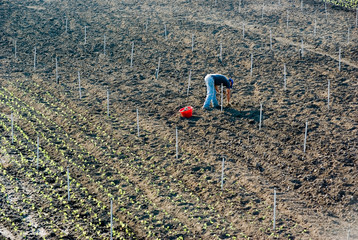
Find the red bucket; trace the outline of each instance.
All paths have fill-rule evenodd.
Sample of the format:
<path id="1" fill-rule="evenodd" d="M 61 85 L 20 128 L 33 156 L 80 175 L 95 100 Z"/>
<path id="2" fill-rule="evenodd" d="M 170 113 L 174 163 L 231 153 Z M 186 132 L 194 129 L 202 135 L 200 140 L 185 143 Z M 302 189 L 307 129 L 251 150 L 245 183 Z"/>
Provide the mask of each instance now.
<path id="1" fill-rule="evenodd" d="M 187 106 L 183 108 L 179 110 L 179 111 L 183 117 L 188 118 L 192 117 L 193 108 L 191 106 Z"/>

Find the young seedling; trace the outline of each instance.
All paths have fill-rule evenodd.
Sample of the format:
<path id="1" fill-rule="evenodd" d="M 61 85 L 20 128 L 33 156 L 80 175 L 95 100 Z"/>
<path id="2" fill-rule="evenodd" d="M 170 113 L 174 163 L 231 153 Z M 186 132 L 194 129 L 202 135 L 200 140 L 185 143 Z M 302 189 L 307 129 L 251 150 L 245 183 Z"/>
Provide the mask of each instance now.
<path id="1" fill-rule="evenodd" d="M 254 75 L 253 74 L 253 53 L 251 53 L 251 58 L 250 71 L 250 76 Z"/>
<path id="2" fill-rule="evenodd" d="M 223 110 L 223 84 L 221 84 L 221 113 Z"/>
<path id="3" fill-rule="evenodd" d="M 140 136 L 139 123 L 139 118 L 138 107 L 136 110 L 137 127 L 137 136 L 139 137 Z"/>
<path id="4" fill-rule="evenodd" d="M 189 94 L 190 87 L 191 81 L 191 68 L 189 72 L 188 82 L 187 93 L 187 97 Z"/>
<path id="5" fill-rule="evenodd" d="M 330 79 L 328 79 L 328 83 L 327 96 L 327 105 L 329 111 L 330 109 Z"/>
<path id="6" fill-rule="evenodd" d="M 133 61 L 134 47 L 134 42 L 132 42 L 131 55 L 130 68 L 134 67 L 133 66 Z"/>
<path id="7" fill-rule="evenodd" d="M 263 104 L 264 103 L 260 102 L 260 109 L 259 124 L 259 130 L 261 130 L 262 124 L 263 115 L 262 112 L 263 108 Z"/>
<path id="8" fill-rule="evenodd" d="M 308 121 L 306 121 L 305 129 L 304 144 L 303 150 L 305 154 L 306 150 L 307 137 L 308 125 Z"/>
<path id="9" fill-rule="evenodd" d="M 79 93 L 79 98 L 81 99 L 82 98 L 81 89 L 81 82 L 80 73 L 78 70 L 78 79 Z"/>
<path id="10" fill-rule="evenodd" d="M 11 142 L 14 143 L 14 120 L 13 113 L 11 113 Z"/>
<path id="11" fill-rule="evenodd" d="M 273 215 L 273 230 L 275 230 L 276 226 L 276 188 L 274 188 L 274 200 Z"/>
<path id="12" fill-rule="evenodd" d="M 176 158 L 178 161 L 178 128 L 176 128 Z"/>
<path id="13" fill-rule="evenodd" d="M 35 46 L 34 48 L 34 65 L 33 66 L 35 72 L 36 69 L 37 55 L 37 51 Z"/>
<path id="14" fill-rule="evenodd" d="M 107 115 L 109 118 L 109 91 L 107 88 Z"/>
<path id="15" fill-rule="evenodd" d="M 224 171 L 225 159 L 223 156 L 222 161 L 222 167 L 221 182 L 221 190 L 223 190 L 224 178 Z"/>
<path id="16" fill-rule="evenodd" d="M 55 76 L 56 82 L 58 85 L 59 81 L 58 66 L 58 60 L 56 56 L 55 61 Z"/>

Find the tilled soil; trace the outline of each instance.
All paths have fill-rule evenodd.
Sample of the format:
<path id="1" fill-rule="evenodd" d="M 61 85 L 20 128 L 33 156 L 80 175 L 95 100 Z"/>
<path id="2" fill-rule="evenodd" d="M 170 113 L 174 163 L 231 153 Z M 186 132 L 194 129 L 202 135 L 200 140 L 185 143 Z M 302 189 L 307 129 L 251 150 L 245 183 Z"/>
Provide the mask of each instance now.
<path id="1" fill-rule="evenodd" d="M 312 1 L 284 1 L 277 2 L 250 1 L 143 1 L 45 1 L 1 1 L 1 86 L 0 91 L 1 169 L 0 182 L 1 191 L 0 234 L 9 239 L 110 239 L 112 224 L 114 239 L 358 239 L 357 208 L 358 193 L 357 122 L 357 70 L 358 66 L 356 17 L 354 12 Z M 234 78 L 231 107 L 206 111 L 201 109 L 206 93 L 204 76 L 215 71 Z M 194 116 L 188 119 L 181 117 L 178 110 L 189 105 L 194 107 Z M 176 128 L 178 132 L 178 156 L 176 150 Z M 262 104 L 262 119 L 260 127 L 260 104 Z M 68 175 L 70 186 L 70 199 L 68 199 Z M 11 128 L 11 112 L 15 123 Z M 277 207 L 273 206 L 275 191 Z M 276 212 L 275 224 L 273 218 L 274 207 Z M 306 123 L 307 138 L 304 146 Z M 113 218 L 111 222 L 111 199 Z"/>

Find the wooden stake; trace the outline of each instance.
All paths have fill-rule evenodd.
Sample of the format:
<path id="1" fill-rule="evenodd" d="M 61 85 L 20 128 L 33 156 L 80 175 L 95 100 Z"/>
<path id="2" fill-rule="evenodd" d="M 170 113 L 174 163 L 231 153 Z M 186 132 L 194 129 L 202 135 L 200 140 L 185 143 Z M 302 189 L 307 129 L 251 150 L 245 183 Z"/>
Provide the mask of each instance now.
<path id="1" fill-rule="evenodd" d="M 133 66 L 133 62 L 134 48 L 134 42 L 132 42 L 131 56 L 130 67 L 131 69 Z"/>
<path id="2" fill-rule="evenodd" d="M 140 134 L 139 131 L 140 133 L 139 128 L 139 116 L 138 109 L 136 109 L 137 123 L 137 136 L 140 137 Z"/>
<path id="3" fill-rule="evenodd" d="M 80 73 L 78 70 L 78 79 L 79 93 L 79 98 L 81 99 L 82 96 L 81 91 L 81 84 Z"/>
<path id="4" fill-rule="evenodd" d="M 224 171 L 225 159 L 223 156 L 222 161 L 222 167 L 221 182 L 221 190 L 223 190 L 224 178 Z"/>
<path id="5" fill-rule="evenodd" d="M 273 217 L 273 230 L 275 230 L 276 226 L 276 187 L 274 190 L 274 202 Z"/>
<path id="6" fill-rule="evenodd" d="M 306 121 L 305 130 L 304 144 L 304 148 L 303 149 L 305 154 L 306 150 L 307 137 L 308 125 L 308 121 Z"/>

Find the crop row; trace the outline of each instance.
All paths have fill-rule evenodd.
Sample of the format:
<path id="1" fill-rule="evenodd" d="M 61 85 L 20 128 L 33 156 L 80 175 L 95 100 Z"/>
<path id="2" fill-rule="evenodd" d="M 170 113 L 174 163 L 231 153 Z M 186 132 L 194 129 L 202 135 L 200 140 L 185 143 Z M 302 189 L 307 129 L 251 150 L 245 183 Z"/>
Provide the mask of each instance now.
<path id="1" fill-rule="evenodd" d="M 63 179 L 65 176 L 64 168 L 56 163 L 47 155 L 45 151 L 41 151 L 46 159 L 46 161 L 41 161 L 41 167 L 39 172 L 28 159 L 35 159 L 35 155 L 31 150 L 35 144 L 25 140 L 25 139 L 29 139 L 21 129 L 16 124 L 15 127 L 24 136 L 24 140 L 18 139 L 15 142 L 18 148 L 21 148 L 21 152 L 16 153 L 21 157 L 19 161 L 15 160 L 11 164 L 16 164 L 17 169 L 16 173 L 17 177 L 26 176 L 30 182 L 32 187 L 40 186 L 35 195 L 31 194 L 32 198 L 34 196 L 42 195 L 42 199 L 46 199 L 50 201 L 50 207 L 45 209 L 55 210 L 53 211 L 51 216 L 53 216 L 57 213 L 64 213 L 64 222 L 68 221 L 68 219 L 74 219 L 79 220 L 79 210 L 70 211 L 70 209 L 74 207 L 78 208 L 78 206 L 73 206 L 74 203 L 79 204 L 81 208 L 85 208 L 82 212 L 81 218 L 83 221 L 83 216 L 87 216 L 92 219 L 85 219 L 85 223 L 90 221 L 90 228 L 86 233 L 95 232 L 99 237 L 104 238 L 100 233 L 100 229 L 105 232 L 108 232 L 108 229 L 101 227 L 101 219 L 97 217 L 100 215 L 105 216 L 109 214 L 105 212 L 106 207 L 101 201 L 88 194 L 88 191 L 78 182 L 73 178 L 71 178 L 71 192 L 72 202 L 65 201 L 66 197 L 66 181 Z M 76 223 L 75 230 L 83 233 L 81 235 L 86 236 L 85 228 Z M 128 236 L 131 235 L 130 231 L 125 224 L 119 221 L 120 228 L 124 229 Z M 2 115 L 1 125 L 7 130 L 4 121 L 7 121 L 6 116 Z M 26 157 L 21 153 L 25 152 L 32 155 Z M 120 237 L 119 230 L 118 233 L 114 232 L 116 236 Z M 59 206 L 58 209 L 53 209 L 53 206 Z M 11 146 L 13 151 L 18 151 L 12 146 Z M 41 200 L 36 201 L 41 204 L 43 204 Z M 56 204 L 52 204 L 54 200 L 57 200 Z M 7 140 L 4 138 L 3 143 Z M 42 185 L 38 185 L 40 181 Z M 40 205 L 37 209 L 41 209 Z M 118 221 L 116 217 L 114 221 Z"/>

